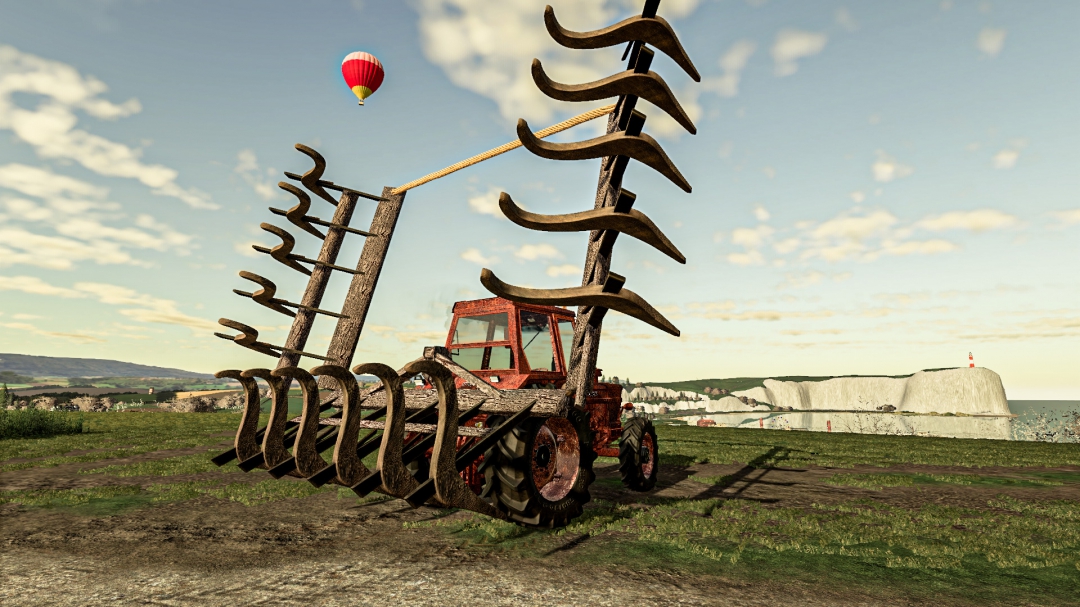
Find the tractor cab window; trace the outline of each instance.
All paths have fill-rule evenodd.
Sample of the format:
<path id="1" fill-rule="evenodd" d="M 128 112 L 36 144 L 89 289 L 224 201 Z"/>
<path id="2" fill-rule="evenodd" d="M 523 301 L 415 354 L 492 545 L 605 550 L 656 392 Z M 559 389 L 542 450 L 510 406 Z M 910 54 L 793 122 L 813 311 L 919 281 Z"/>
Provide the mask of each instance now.
<path id="1" fill-rule="evenodd" d="M 574 328 L 572 320 L 558 320 L 559 333 L 563 355 L 564 369 L 569 369 L 569 359 L 573 345 Z"/>
<path id="2" fill-rule="evenodd" d="M 556 371 L 556 364 L 551 333 L 549 315 L 522 310 L 521 314 L 520 325 L 523 349 L 531 371 Z"/>
<path id="3" fill-rule="evenodd" d="M 451 344 L 461 344 L 509 340 L 508 333 L 508 314 L 504 312 L 492 314 L 462 317 L 458 320 Z"/>
<path id="4" fill-rule="evenodd" d="M 514 365 L 512 352 L 509 346 L 461 348 L 451 350 L 451 359 L 470 371 L 476 371 L 492 369 L 499 370 L 512 369 Z"/>

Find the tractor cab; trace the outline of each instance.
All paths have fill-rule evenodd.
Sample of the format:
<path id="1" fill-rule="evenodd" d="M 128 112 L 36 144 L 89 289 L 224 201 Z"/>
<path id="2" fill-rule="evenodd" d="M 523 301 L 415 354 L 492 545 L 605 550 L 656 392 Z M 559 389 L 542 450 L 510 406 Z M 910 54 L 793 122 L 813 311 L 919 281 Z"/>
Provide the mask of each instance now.
<path id="1" fill-rule="evenodd" d="M 495 387 L 502 389 L 535 388 L 560 388 L 565 382 L 574 329 L 574 313 L 564 308 L 516 303 L 502 298 L 489 298 L 454 303 L 452 320 L 446 346 L 453 360 Z"/>

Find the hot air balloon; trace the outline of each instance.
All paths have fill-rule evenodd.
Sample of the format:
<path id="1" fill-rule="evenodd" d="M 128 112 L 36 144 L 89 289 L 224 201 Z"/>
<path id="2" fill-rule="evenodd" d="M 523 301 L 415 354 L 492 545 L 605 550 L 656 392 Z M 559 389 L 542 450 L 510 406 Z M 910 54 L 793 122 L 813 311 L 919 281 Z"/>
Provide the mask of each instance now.
<path id="1" fill-rule="evenodd" d="M 364 105 L 364 99 L 373 94 L 380 86 L 384 77 L 383 66 L 377 58 L 367 52 L 354 52 L 347 55 L 342 62 L 342 73 L 346 83 L 359 100 L 359 105 Z"/>

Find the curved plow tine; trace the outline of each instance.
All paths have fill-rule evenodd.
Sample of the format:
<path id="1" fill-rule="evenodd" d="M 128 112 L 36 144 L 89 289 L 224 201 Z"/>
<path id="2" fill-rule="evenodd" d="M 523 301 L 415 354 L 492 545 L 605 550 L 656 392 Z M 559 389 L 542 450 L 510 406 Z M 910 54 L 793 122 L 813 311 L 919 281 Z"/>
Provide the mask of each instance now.
<path id="1" fill-rule="evenodd" d="M 279 463 L 288 457 L 285 444 L 285 435 L 288 412 L 288 388 L 283 381 L 271 375 L 271 370 L 264 369 L 250 369 L 241 373 L 242 377 L 251 379 L 258 378 L 267 382 L 271 391 L 271 412 L 267 425 L 261 432 L 262 445 L 258 452 L 247 458 L 242 458 L 238 465 L 244 472 L 259 468 L 267 469 Z M 254 438 L 257 442 L 260 437 L 256 434 Z"/>
<path id="2" fill-rule="evenodd" d="M 293 317 L 295 313 L 281 305 L 275 297 L 277 285 L 268 279 L 259 275 L 245 271 L 240 271 L 239 276 L 245 279 L 256 283 L 263 288 L 251 293 L 235 289 L 232 291 L 242 296 L 249 297 L 257 303 L 277 312 Z"/>
<path id="3" fill-rule="evenodd" d="M 630 134 L 631 128 L 623 132 L 617 132 L 580 142 L 566 143 L 552 143 L 538 138 L 533 134 L 525 120 L 521 119 L 517 125 L 517 134 L 524 147 L 533 153 L 544 158 L 559 160 L 580 160 L 607 157 L 623 156 L 637 160 L 659 172 L 686 192 L 691 192 L 692 188 L 656 141 L 650 136 L 644 133 Z M 634 115 L 643 123 L 644 115 L 635 111 Z"/>
<path id="4" fill-rule="evenodd" d="M 434 381 L 439 400 L 439 414 L 429 479 L 404 498 L 415 508 L 428 500 L 426 494 L 430 492 L 435 499 L 445 506 L 462 508 L 500 518 L 502 514 L 472 491 L 460 476 L 457 466 L 457 442 L 459 422 L 457 395 L 453 375 L 443 366 L 433 361 L 417 360 L 406 366 L 406 370 L 412 374 L 425 373 Z M 474 409 L 479 410 L 479 404 Z"/>
<path id="5" fill-rule="evenodd" d="M 214 335 L 220 338 L 232 341 L 237 344 L 263 354 L 276 357 L 280 354 L 276 351 L 281 349 L 268 343 L 258 341 L 258 331 L 252 327 L 226 318 L 220 318 L 218 323 L 225 327 L 233 329 L 240 332 L 240 335 L 234 336 L 215 332 Z"/>
<path id="6" fill-rule="evenodd" d="M 336 206 L 338 203 L 332 196 L 328 194 L 320 183 L 321 178 L 326 168 L 326 162 L 323 156 L 309 146 L 297 143 L 294 148 L 312 159 L 315 164 L 313 168 L 304 173 L 300 178 L 301 183 L 310 191 L 314 193 L 328 202 Z"/>
<path id="7" fill-rule="evenodd" d="M 311 225 L 307 214 L 310 208 L 311 199 L 306 193 L 290 183 L 286 182 L 278 182 L 278 187 L 296 196 L 299 201 L 297 205 L 286 211 L 274 208 L 269 209 L 276 214 L 284 216 L 292 223 L 303 230 L 321 239 L 325 239 L 325 235 Z"/>
<path id="8" fill-rule="evenodd" d="M 257 435 L 261 404 L 258 387 L 254 379 L 243 376 L 240 370 L 226 370 L 215 373 L 215 378 L 231 378 L 240 382 L 245 393 L 245 404 L 241 419 L 234 442 L 234 448 L 215 457 L 211 461 L 218 466 L 222 466 L 236 459 L 245 460 L 260 452 Z"/>
<path id="9" fill-rule="evenodd" d="M 592 101 L 624 95 L 633 95 L 649 101 L 667 113 L 692 134 L 696 134 L 696 128 L 664 80 L 654 72 L 639 73 L 635 71 L 625 71 L 600 80 L 578 85 L 567 85 L 552 81 L 545 73 L 541 63 L 537 58 L 532 61 L 532 76 L 537 86 L 544 94 L 553 99 L 573 102 Z"/>
<path id="10" fill-rule="evenodd" d="M 680 263 L 685 263 L 685 257 L 646 215 L 630 208 L 635 198 L 634 194 L 622 189 L 619 194 L 619 201 L 615 206 L 569 214 L 553 215 L 544 215 L 527 212 L 517 205 L 506 192 L 500 193 L 499 206 L 505 216 L 514 223 L 529 229 L 547 232 L 570 232 L 600 230 L 611 230 L 629 235 L 651 246 Z"/>
<path id="11" fill-rule="evenodd" d="M 276 235 L 282 240 L 282 244 L 276 246 L 272 249 L 268 249 L 259 245 L 252 245 L 253 249 L 259 252 L 268 254 L 276 260 L 289 267 L 310 276 L 312 272 L 297 263 L 298 261 L 315 265 L 327 267 L 336 270 L 352 274 L 361 274 L 361 272 L 341 266 L 309 258 L 292 253 L 295 243 L 294 237 L 282 228 L 266 223 L 261 223 L 260 227 L 264 230 Z"/>
<path id="12" fill-rule="evenodd" d="M 272 466 L 269 473 L 277 478 L 289 474 L 306 478 L 326 467 L 326 463 L 315 449 L 319 430 L 320 412 L 319 391 L 315 379 L 306 371 L 298 367 L 285 367 L 273 371 L 270 375 L 281 380 L 283 385 L 288 385 L 291 379 L 297 380 L 302 390 L 302 412 L 293 447 L 292 462 L 287 462 L 288 458 L 283 458 L 279 464 L 286 464 L 280 467 Z"/>
<path id="13" fill-rule="evenodd" d="M 399 373 L 389 366 L 377 363 L 369 363 L 353 367 L 353 373 L 374 375 L 380 379 L 386 404 L 381 438 L 378 442 L 379 453 L 375 470 L 364 474 L 346 484 L 361 498 L 377 488 L 384 493 L 397 497 L 405 496 L 416 487 L 417 482 L 407 469 L 403 456 L 406 419 L 405 399 L 402 383 L 403 378 Z M 373 435 L 362 447 L 353 448 L 349 451 L 358 455 L 362 450 L 365 456 L 376 449 L 376 442 Z M 335 452 L 335 458 L 339 449 L 345 449 L 340 442 Z"/>
<path id="14" fill-rule="evenodd" d="M 361 413 L 359 399 L 359 386 L 353 376 L 343 367 L 335 365 L 323 365 L 310 370 L 311 376 L 328 376 L 337 384 L 338 390 L 343 396 L 340 424 L 320 439 L 315 446 L 316 453 L 328 448 L 331 438 L 336 446 L 331 463 L 306 478 L 315 486 L 321 486 L 329 481 L 348 486 L 350 480 L 363 474 L 367 470 L 355 456 L 355 450 L 341 450 L 341 444 L 346 443 L 355 444 L 360 428 Z"/>
<path id="15" fill-rule="evenodd" d="M 603 285 L 594 285 L 557 289 L 536 289 L 514 286 L 501 281 L 486 267 L 481 274 L 481 283 L 493 294 L 516 302 L 545 305 L 586 306 L 612 309 L 642 321 L 674 336 L 680 336 L 680 331 L 641 297 L 632 291 L 622 288 L 623 278 L 615 273 L 609 273 L 608 281 Z"/>
<path id="16" fill-rule="evenodd" d="M 653 16 L 634 16 L 609 27 L 587 32 L 576 32 L 563 28 L 556 18 L 552 6 L 546 6 L 544 16 L 545 24 L 550 36 L 559 44 L 570 49 L 598 49 L 636 41 L 644 42 L 664 52 L 694 80 L 700 82 L 700 75 L 682 46 L 670 24 L 663 17 Z"/>
<path id="17" fill-rule="evenodd" d="M 285 306 L 311 311 L 317 313 L 339 318 L 347 318 L 344 315 L 327 310 L 292 302 L 274 297 L 276 293 L 276 286 L 272 281 L 251 272 L 242 271 L 238 274 L 243 278 L 257 283 L 264 288 L 253 293 L 233 289 L 234 293 L 242 296 L 251 298 L 258 303 L 273 310 L 295 318 L 295 314 Z"/>
<path id="18" fill-rule="evenodd" d="M 259 252 L 267 254 L 280 263 L 288 267 L 306 275 L 311 275 L 311 271 L 296 262 L 297 256 L 291 253 L 295 245 L 295 238 L 283 229 L 268 223 L 261 223 L 260 228 L 277 236 L 281 239 L 282 243 L 270 249 L 259 245 L 252 245 L 253 249 Z"/>

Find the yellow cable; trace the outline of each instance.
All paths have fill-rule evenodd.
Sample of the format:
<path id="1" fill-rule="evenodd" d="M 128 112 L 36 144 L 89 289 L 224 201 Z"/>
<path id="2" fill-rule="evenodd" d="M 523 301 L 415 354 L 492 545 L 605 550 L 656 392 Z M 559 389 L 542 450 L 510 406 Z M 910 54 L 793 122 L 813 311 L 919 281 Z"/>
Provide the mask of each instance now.
<path id="1" fill-rule="evenodd" d="M 439 178 L 504 153 L 521 146 L 520 140 L 516 140 L 467 159 L 396 188 L 391 191 L 392 194 L 399 194 Z M 611 113 L 616 105 L 608 105 L 579 115 L 541 130 L 534 133 L 536 137 L 543 138 L 570 128 L 577 125 Z"/>

